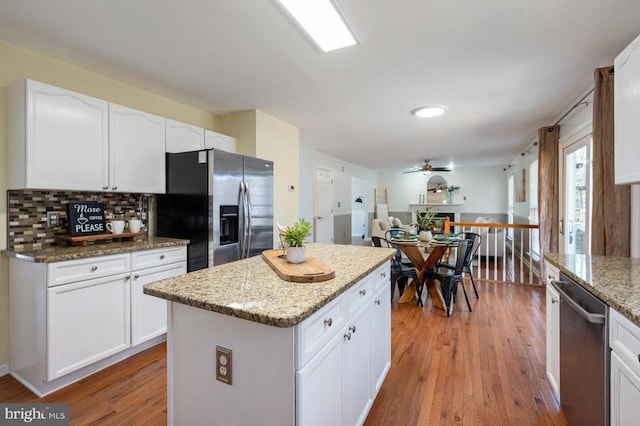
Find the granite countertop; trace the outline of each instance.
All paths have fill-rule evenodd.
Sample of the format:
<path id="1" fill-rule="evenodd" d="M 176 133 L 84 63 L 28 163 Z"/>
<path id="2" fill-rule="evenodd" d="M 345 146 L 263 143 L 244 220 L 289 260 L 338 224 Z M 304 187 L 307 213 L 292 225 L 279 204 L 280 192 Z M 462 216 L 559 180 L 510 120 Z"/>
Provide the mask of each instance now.
<path id="1" fill-rule="evenodd" d="M 2 254 L 23 260 L 38 263 L 49 263 L 91 257 L 124 253 L 142 250 L 154 249 L 166 247 L 179 246 L 188 244 L 190 240 L 160 237 L 143 237 L 134 242 L 123 242 L 116 241 L 90 244 L 86 247 L 68 246 L 56 246 L 30 251 L 22 251 L 2 250 Z"/>
<path id="2" fill-rule="evenodd" d="M 308 244 L 307 249 L 307 256 L 312 256 L 335 269 L 335 279 L 314 283 L 299 283 L 286 281 L 280 278 L 260 256 L 221 265 L 145 285 L 144 293 L 187 305 L 277 327 L 292 327 L 311 315 L 391 258 L 395 253 L 395 249 L 327 244 Z"/>
<path id="3" fill-rule="evenodd" d="M 544 258 L 558 268 L 588 291 L 619 312 L 640 327 L 640 259 L 635 258 L 577 255 L 547 253 Z"/>

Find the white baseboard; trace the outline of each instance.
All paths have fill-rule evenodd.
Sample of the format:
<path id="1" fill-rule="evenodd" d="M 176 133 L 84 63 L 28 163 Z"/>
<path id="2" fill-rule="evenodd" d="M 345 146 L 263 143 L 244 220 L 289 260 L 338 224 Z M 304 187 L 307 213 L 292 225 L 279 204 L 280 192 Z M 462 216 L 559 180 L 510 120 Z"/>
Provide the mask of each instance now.
<path id="1" fill-rule="evenodd" d="M 9 364 L 3 364 L 1 365 L 0 366 L 0 377 L 1 377 L 8 374 L 9 372 Z"/>

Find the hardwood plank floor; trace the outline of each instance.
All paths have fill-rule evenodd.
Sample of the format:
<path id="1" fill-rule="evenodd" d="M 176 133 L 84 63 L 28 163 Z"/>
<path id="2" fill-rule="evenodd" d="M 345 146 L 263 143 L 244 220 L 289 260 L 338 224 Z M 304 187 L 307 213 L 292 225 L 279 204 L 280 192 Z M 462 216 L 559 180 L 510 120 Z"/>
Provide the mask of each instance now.
<path id="1" fill-rule="evenodd" d="M 473 312 L 467 312 L 462 294 L 451 317 L 447 318 L 444 312 L 434 308 L 430 299 L 422 309 L 413 304 L 392 304 L 392 366 L 367 419 L 366 425 L 431 425 L 435 424 L 500 425 L 567 425 L 566 421 L 553 398 L 545 376 L 545 311 L 544 288 L 483 282 L 478 285 L 480 300 L 470 295 Z M 162 344 L 82 380 L 42 399 L 38 398 L 8 375 L 0 378 L 0 402 L 58 402 L 70 404 L 71 425 L 165 425 L 167 417 L 166 403 L 166 347 Z"/>

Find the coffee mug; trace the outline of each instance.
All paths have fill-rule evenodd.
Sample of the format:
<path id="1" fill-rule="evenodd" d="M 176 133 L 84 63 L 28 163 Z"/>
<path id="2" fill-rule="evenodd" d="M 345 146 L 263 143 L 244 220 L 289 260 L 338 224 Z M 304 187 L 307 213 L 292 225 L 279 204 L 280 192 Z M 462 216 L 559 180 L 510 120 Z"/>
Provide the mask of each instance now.
<path id="1" fill-rule="evenodd" d="M 132 219 L 128 221 L 128 223 L 129 231 L 132 233 L 136 233 L 140 232 L 141 227 L 142 223 L 141 220 L 137 219 Z"/>
<path id="2" fill-rule="evenodd" d="M 125 226 L 125 221 L 123 220 L 112 220 L 106 224 L 106 228 L 112 233 L 115 234 L 119 234 L 123 233 Z"/>

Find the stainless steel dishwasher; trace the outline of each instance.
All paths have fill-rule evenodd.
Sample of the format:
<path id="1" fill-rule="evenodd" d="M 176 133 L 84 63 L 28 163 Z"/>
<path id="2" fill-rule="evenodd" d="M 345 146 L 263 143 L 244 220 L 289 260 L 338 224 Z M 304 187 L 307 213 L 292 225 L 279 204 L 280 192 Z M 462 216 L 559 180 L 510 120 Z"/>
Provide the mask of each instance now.
<path id="1" fill-rule="evenodd" d="M 609 425 L 609 366 L 610 352 L 608 344 L 608 306 L 561 272 L 560 280 L 551 282 L 560 295 L 560 398 L 561 406 L 570 425 L 598 425 L 596 426 Z"/>

